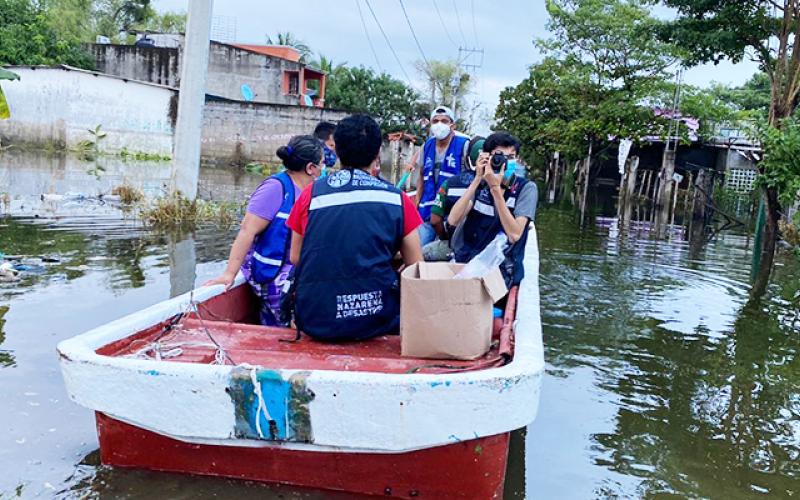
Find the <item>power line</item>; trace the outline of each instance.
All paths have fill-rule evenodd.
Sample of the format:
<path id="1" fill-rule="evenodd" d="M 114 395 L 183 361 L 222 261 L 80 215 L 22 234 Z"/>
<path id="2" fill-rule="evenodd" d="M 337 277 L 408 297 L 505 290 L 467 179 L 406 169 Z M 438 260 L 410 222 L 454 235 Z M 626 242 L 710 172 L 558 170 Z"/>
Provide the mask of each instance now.
<path id="1" fill-rule="evenodd" d="M 373 54 L 375 58 L 379 70 L 383 73 L 383 69 L 382 67 L 376 51 L 369 35 L 367 28 L 360 5 L 360 0 L 355 0 L 358 10 L 361 21 L 365 34 L 367 40 Z"/>
<path id="2" fill-rule="evenodd" d="M 475 38 L 476 46 L 479 46 L 480 44 L 478 36 L 478 32 L 476 27 L 475 14 L 475 0 L 471 0 L 471 8 L 472 24 L 474 36 Z"/>
<path id="3" fill-rule="evenodd" d="M 458 28 L 464 43 L 464 45 L 468 45 L 468 43 L 464 34 L 461 23 L 460 18 L 460 14 L 456 4 L 456 0 L 453 0 L 453 7 L 456 14 Z"/>
<path id="4" fill-rule="evenodd" d="M 415 42 L 419 50 L 423 60 L 431 72 L 431 67 L 429 62 L 416 35 L 411 22 L 404 5 L 403 0 L 399 0 L 400 5 L 403 12 L 408 25 Z"/>
<path id="5" fill-rule="evenodd" d="M 446 36 L 457 49 L 459 45 L 452 37 L 442 16 L 437 3 L 436 0 L 432 0 L 437 14 L 442 25 L 444 29 Z"/>
<path id="6" fill-rule="evenodd" d="M 393 47 L 381 24 L 376 15 L 369 1 L 370 0 L 364 0 L 367 6 L 370 11 L 373 18 L 377 24 L 386 42 L 394 56 L 402 72 L 408 81 L 411 82 L 411 79 L 405 69 L 401 61 Z"/>

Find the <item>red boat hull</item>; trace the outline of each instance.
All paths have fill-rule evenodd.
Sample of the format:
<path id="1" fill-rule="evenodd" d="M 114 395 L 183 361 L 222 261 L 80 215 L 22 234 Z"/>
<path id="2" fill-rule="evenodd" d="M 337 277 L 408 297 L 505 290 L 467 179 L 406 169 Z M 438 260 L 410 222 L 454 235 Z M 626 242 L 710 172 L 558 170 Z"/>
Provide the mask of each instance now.
<path id="1" fill-rule="evenodd" d="M 509 444 L 508 433 L 412 452 L 388 454 L 298 451 L 271 447 L 241 447 L 192 444 L 169 438 L 119 421 L 101 413 L 96 413 L 102 463 L 111 466 L 224 477 L 380 496 L 407 498 L 415 497 L 445 499 L 458 498 L 485 499 L 502 498 Z"/>

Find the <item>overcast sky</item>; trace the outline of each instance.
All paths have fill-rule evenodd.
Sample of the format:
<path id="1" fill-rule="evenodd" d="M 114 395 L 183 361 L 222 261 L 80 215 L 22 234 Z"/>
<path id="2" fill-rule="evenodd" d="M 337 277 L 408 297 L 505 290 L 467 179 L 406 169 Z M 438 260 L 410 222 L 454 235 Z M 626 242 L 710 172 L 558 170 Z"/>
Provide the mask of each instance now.
<path id="1" fill-rule="evenodd" d="M 214 15 L 235 19 L 237 41 L 245 43 L 264 43 L 266 34 L 289 31 L 308 44 L 316 54 L 323 54 L 334 61 L 382 69 L 422 90 L 422 82 L 413 64 L 422 58 L 400 7 L 400 0 L 368 0 L 398 57 L 394 56 L 364 0 L 215 0 Z M 498 94 L 504 88 L 518 83 L 527 76 L 527 67 L 542 57 L 531 43 L 533 39 L 547 36 L 544 0 L 402 0 L 426 58 L 439 60 L 456 59 L 459 55 L 458 46 L 484 49 L 483 66 L 479 69 L 473 97 L 485 103 L 485 107 L 492 115 L 498 100 Z M 737 85 L 747 80 L 757 69 L 755 64 L 749 62 L 736 65 L 725 63 L 694 68 L 687 72 L 685 79 L 688 83 L 704 86 L 713 81 Z M 153 0 L 157 10 L 187 11 L 188 0 Z M 377 61 L 368 43 L 357 7 L 357 1 L 361 6 L 367 31 L 377 54 Z M 669 16 L 668 12 L 662 9 L 656 13 L 660 16 Z"/>

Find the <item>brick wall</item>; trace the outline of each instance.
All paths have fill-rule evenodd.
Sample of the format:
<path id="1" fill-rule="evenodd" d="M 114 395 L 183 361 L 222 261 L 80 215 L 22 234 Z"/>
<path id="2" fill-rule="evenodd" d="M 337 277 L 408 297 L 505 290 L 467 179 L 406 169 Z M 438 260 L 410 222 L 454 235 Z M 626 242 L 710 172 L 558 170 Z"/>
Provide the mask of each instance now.
<path id="1" fill-rule="evenodd" d="M 208 101 L 205 106 L 202 143 L 202 157 L 228 161 L 246 162 L 256 160 L 271 163 L 280 161 L 274 154 L 278 147 L 285 145 L 292 136 L 302 134 L 311 134 L 319 121 L 337 122 L 346 116 L 345 112 L 334 110 L 285 105 L 251 103 L 220 101 Z"/>

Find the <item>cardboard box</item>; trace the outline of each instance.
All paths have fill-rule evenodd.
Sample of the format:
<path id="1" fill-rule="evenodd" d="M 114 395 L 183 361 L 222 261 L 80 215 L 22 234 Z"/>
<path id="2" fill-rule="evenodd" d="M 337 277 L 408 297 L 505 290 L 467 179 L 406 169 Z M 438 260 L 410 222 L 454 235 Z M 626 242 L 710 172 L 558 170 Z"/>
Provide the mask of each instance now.
<path id="1" fill-rule="evenodd" d="M 507 290 L 499 267 L 481 279 L 452 279 L 464 265 L 441 262 L 422 262 L 412 265 L 403 271 L 401 277 L 401 306 L 400 327 L 402 356 L 441 359 L 475 359 L 485 354 L 490 349 L 493 321 L 492 307 L 494 303 L 506 294 Z"/>

